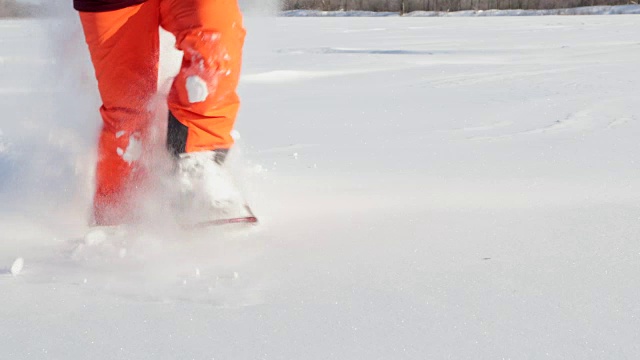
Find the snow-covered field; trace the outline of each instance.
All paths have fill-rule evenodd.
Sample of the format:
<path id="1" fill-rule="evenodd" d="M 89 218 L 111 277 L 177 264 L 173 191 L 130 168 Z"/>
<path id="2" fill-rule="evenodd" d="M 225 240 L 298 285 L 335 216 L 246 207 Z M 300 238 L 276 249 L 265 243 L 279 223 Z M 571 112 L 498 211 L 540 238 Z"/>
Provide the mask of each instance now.
<path id="1" fill-rule="evenodd" d="M 242 137 L 231 161 L 263 224 L 246 232 L 183 235 L 158 222 L 141 232 L 76 251 L 72 250 L 85 230 L 98 103 L 84 45 L 75 20 L 62 25 L 32 21 L 0 21 L 0 359 L 632 359 L 640 357 L 640 114 L 638 61 L 640 57 L 640 18 L 634 15 L 503 18 L 249 18 L 244 73 L 240 90 L 244 103 L 237 127 Z M 8 269 L 17 256 L 25 259 L 24 271 L 13 277 Z M 168 53 L 163 58 L 175 66 L 176 55 Z"/>

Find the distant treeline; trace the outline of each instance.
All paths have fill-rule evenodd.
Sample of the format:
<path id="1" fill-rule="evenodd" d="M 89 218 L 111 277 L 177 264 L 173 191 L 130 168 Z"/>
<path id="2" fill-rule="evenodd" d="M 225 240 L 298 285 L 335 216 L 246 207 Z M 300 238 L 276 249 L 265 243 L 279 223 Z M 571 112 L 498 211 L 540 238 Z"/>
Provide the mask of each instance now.
<path id="1" fill-rule="evenodd" d="M 283 10 L 293 10 L 304 9 L 329 11 L 344 10 L 385 11 L 400 12 L 423 11 L 441 11 L 484 10 L 497 9 L 501 10 L 512 9 L 530 9 L 534 10 L 543 9 L 574 8 L 573 7 L 604 5 L 616 5 L 637 4 L 639 1 L 625 0 L 283 0 Z"/>
<path id="2" fill-rule="evenodd" d="M 26 17 L 31 16 L 39 12 L 40 7 L 32 4 L 22 3 L 15 0 L 0 0 L 0 18 L 7 17 Z"/>

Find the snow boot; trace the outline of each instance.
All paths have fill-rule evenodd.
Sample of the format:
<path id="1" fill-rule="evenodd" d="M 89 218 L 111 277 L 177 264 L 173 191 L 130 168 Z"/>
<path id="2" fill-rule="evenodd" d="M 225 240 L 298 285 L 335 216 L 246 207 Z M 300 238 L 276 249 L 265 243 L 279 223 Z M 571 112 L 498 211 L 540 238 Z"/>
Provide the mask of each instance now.
<path id="1" fill-rule="evenodd" d="M 177 163 L 177 181 L 179 192 L 175 206 L 179 223 L 185 226 L 196 226 L 209 224 L 213 225 L 234 222 L 254 222 L 255 218 L 246 204 L 241 192 L 237 187 L 227 169 L 223 166 L 227 150 L 215 150 L 180 154 Z"/>

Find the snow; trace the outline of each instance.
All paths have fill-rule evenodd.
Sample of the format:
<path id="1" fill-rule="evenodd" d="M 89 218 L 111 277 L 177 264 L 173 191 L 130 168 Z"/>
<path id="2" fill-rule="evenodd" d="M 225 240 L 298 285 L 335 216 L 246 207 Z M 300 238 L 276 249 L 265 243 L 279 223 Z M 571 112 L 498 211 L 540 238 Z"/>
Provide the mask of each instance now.
<path id="1" fill-rule="evenodd" d="M 24 259 L 22 258 L 17 258 L 13 263 L 11 266 L 10 271 L 11 274 L 15 276 L 19 275 L 24 267 Z"/>
<path id="2" fill-rule="evenodd" d="M 128 141 L 126 149 L 118 148 L 117 147 L 116 151 L 119 156 L 123 158 L 123 160 L 129 164 L 131 164 L 136 161 L 139 160 L 142 155 L 143 151 L 143 146 L 142 142 L 140 138 L 140 134 L 135 133 L 130 135 Z M 123 133 L 121 131 L 116 134 L 116 138 L 122 137 L 118 135 Z"/>
<path id="3" fill-rule="evenodd" d="M 228 160 L 262 222 L 257 228 L 185 233 L 173 227 L 164 210 L 150 201 L 148 227 L 77 250 L 86 226 L 100 105 L 78 22 L 0 21 L 0 59 L 30 59 L 0 66 L 0 89 L 33 89 L 2 94 L 0 174 L 0 268 L 9 268 L 17 257 L 25 258 L 21 275 L 0 274 L 0 359 L 351 359 L 637 358 L 640 354 L 640 281 L 637 275 L 640 268 L 640 154 L 638 150 L 640 104 L 637 100 L 640 21 L 633 15 L 608 16 L 435 18 L 413 17 L 347 18 L 247 18 L 248 34 L 240 92 L 243 102 L 237 129 L 243 135 Z M 165 53 L 162 86 L 180 58 L 174 53 Z"/>
<path id="4" fill-rule="evenodd" d="M 197 103 L 205 101 L 209 95 L 206 82 L 200 77 L 196 75 L 191 75 L 186 80 L 186 87 L 190 104 L 191 103 Z"/>

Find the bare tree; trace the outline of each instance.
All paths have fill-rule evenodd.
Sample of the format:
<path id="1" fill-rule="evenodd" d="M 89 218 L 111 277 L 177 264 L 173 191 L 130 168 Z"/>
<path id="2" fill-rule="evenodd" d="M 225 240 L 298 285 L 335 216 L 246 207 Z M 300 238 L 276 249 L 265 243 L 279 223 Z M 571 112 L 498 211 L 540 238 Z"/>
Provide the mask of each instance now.
<path id="1" fill-rule="evenodd" d="M 17 2 L 16 0 L 0 0 L 0 18 L 5 17 L 26 17 L 31 15 L 35 13 L 36 7 L 32 5 Z"/>
<path id="2" fill-rule="evenodd" d="M 583 6 L 637 4 L 638 0 L 283 0 L 283 9 L 288 10 L 298 9 L 337 10 L 341 9 L 346 10 L 395 11 L 403 13 L 416 10 L 437 11 L 479 10 L 500 9 L 546 9 L 569 8 Z M 15 4 L 15 0 L 0 0 L 0 15 L 2 10 L 2 4 L 6 2 Z"/>

